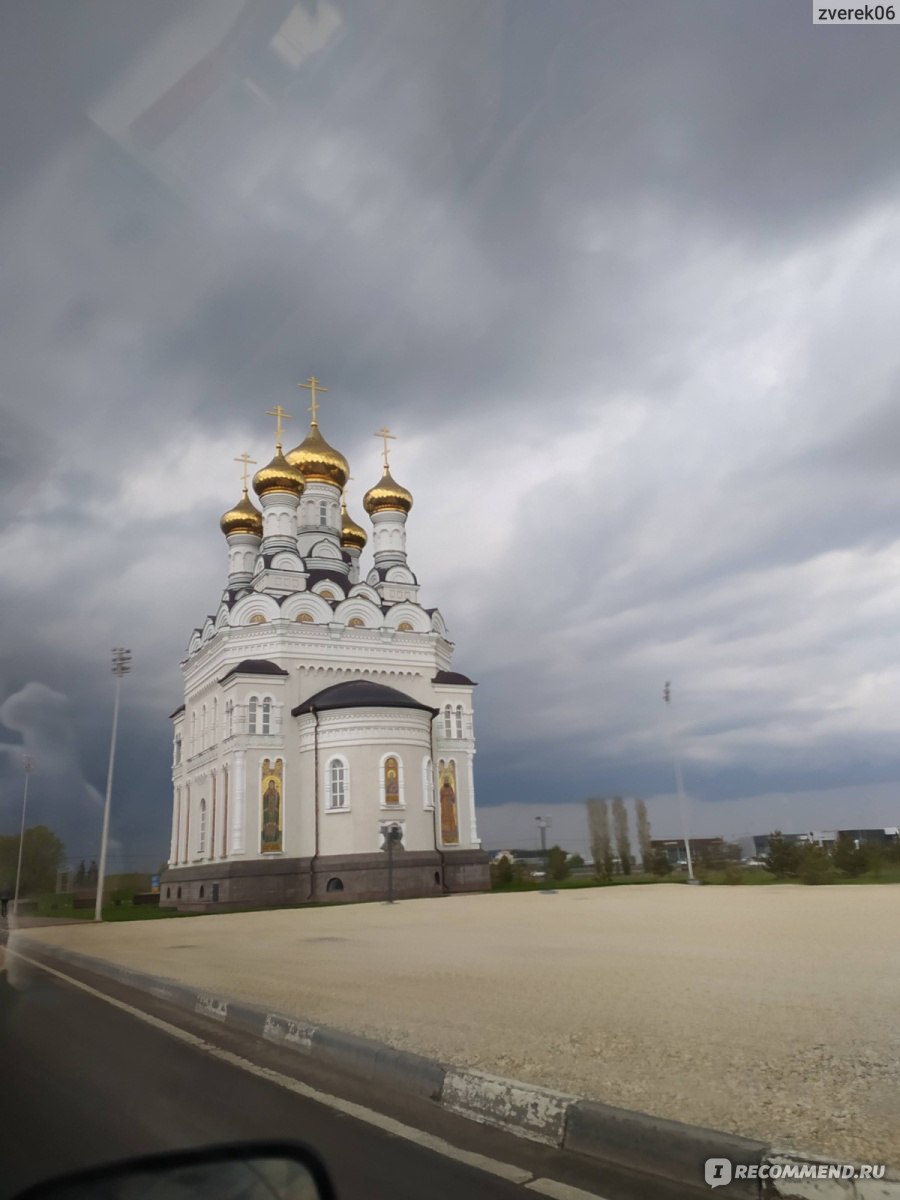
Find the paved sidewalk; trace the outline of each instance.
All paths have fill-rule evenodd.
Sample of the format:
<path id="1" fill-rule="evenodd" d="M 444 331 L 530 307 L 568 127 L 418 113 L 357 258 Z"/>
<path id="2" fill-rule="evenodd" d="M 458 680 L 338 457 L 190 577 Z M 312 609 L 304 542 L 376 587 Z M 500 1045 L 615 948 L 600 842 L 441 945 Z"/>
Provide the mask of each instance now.
<path id="1" fill-rule="evenodd" d="M 900 888 L 886 886 L 687 888 L 677 884 L 547 893 L 474 896 L 358 906 L 28 930 L 32 937 L 338 1027 L 424 1055 L 660 1116 L 854 1160 L 900 1162 L 900 1021 L 900 956 L 890 952 L 900 913 Z"/>

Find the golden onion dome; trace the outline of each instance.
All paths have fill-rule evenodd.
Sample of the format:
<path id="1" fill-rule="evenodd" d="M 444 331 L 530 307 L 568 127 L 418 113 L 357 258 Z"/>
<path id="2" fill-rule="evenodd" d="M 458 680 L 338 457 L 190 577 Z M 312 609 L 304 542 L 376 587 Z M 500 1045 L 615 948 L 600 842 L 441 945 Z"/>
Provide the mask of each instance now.
<path id="1" fill-rule="evenodd" d="M 317 422 L 312 422 L 308 437 L 298 446 L 289 452 L 286 458 L 289 465 L 300 470 L 306 481 L 317 481 L 332 484 L 342 489 L 349 478 L 349 466 L 344 456 L 328 444 L 320 433 Z"/>
<path id="2" fill-rule="evenodd" d="M 240 502 L 220 517 L 220 527 L 226 536 L 237 533 L 253 534 L 261 537 L 263 530 L 262 515 L 249 498 L 248 492 L 245 486 Z"/>
<path id="3" fill-rule="evenodd" d="M 365 547 L 368 538 L 364 529 L 353 521 L 347 510 L 346 501 L 342 499 L 341 512 L 341 536 L 340 541 L 342 547 L 354 547 L 361 550 Z"/>
<path id="4" fill-rule="evenodd" d="M 397 510 L 408 513 L 412 507 L 413 499 L 412 495 L 408 490 L 393 479 L 386 465 L 381 481 L 367 492 L 362 501 L 367 514 L 388 510 Z"/>
<path id="5" fill-rule="evenodd" d="M 297 467 L 290 464 L 283 454 L 281 445 L 277 445 L 275 454 L 270 463 L 263 467 L 253 476 L 253 489 L 259 497 L 274 491 L 290 492 L 299 496 L 305 488 L 306 481 L 304 475 Z"/>

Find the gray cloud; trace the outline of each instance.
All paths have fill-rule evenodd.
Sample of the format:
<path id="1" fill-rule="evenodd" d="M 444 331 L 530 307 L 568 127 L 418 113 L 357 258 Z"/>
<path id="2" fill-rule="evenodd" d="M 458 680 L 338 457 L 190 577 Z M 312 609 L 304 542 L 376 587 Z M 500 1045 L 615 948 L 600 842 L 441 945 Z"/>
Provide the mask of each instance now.
<path id="1" fill-rule="evenodd" d="M 3 691 L 13 715 L 6 746 L 31 737 L 55 703 L 45 696 L 27 722 L 14 716 L 37 683 L 70 699 L 68 744 L 95 788 L 103 780 L 111 700 L 108 646 L 126 640 L 136 653 L 122 729 L 122 790 L 113 830 L 128 852 L 159 862 L 168 825 L 168 713 L 179 702 L 178 662 L 190 632 L 216 604 L 226 568 L 216 518 L 237 496 L 236 453 L 269 451 L 268 406 L 292 402 L 298 441 L 305 422 L 294 384 L 313 370 L 329 384 L 324 431 L 352 460 L 357 500 L 378 468 L 372 431 L 386 421 L 397 430 L 396 471 L 416 495 L 409 546 L 428 603 L 439 603 L 458 643 L 458 664 L 479 679 L 479 785 L 483 804 L 564 802 L 594 791 L 667 793 L 671 770 L 660 725 L 660 683 L 678 680 L 685 764 L 712 831 L 725 808 L 754 816 L 754 796 L 900 779 L 895 746 L 898 486 L 891 475 L 898 351 L 891 325 L 897 306 L 896 113 L 900 89 L 889 39 L 862 31 L 816 29 L 803 6 L 586 2 L 400 3 L 318 4 L 337 23 L 295 70 L 269 46 L 292 4 L 248 5 L 215 64 L 215 86 L 134 123 L 136 84 L 206 30 L 211 50 L 231 8 L 201 2 L 128 11 L 106 0 L 70 11 L 42 0 L 6 14 L 0 75 L 6 112 L 0 243 L 5 265 L 0 310 L 4 362 Z"/>

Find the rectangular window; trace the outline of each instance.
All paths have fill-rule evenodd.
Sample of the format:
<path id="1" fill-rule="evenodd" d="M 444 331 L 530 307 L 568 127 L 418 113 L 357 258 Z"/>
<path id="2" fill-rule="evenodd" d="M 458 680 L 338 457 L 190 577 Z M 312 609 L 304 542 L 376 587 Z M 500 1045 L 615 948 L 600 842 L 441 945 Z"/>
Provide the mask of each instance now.
<path id="1" fill-rule="evenodd" d="M 343 808 L 346 804 L 346 771 L 342 762 L 332 761 L 330 768 L 330 799 L 332 808 Z"/>

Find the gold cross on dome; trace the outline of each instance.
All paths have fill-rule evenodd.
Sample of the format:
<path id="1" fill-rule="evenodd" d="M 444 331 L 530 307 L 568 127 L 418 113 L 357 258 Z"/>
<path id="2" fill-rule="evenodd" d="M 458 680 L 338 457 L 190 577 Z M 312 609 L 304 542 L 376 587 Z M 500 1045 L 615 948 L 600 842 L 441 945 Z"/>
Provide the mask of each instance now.
<path id="1" fill-rule="evenodd" d="M 272 409 L 267 411 L 266 415 L 273 416 L 276 418 L 276 449 L 282 450 L 282 436 L 283 430 L 282 421 L 293 418 L 287 413 L 283 406 L 279 404 Z"/>
<path id="2" fill-rule="evenodd" d="M 396 435 L 391 434 L 387 427 L 384 427 L 373 436 L 382 438 L 384 443 L 383 453 L 385 470 L 389 469 L 389 456 L 388 439 L 396 440 Z"/>
<path id="3" fill-rule="evenodd" d="M 246 493 L 248 489 L 249 465 L 256 465 L 256 460 L 252 460 L 246 450 L 242 455 L 234 459 L 235 462 L 239 462 L 243 464 L 242 479 L 244 492 Z"/>
<path id="4" fill-rule="evenodd" d="M 320 385 L 318 379 L 312 374 L 307 382 L 299 384 L 299 387 L 307 389 L 311 391 L 311 404 L 309 410 L 311 413 L 311 425 L 317 426 L 317 413 L 319 405 L 317 404 L 316 395 L 317 391 L 326 392 L 328 389 Z"/>

